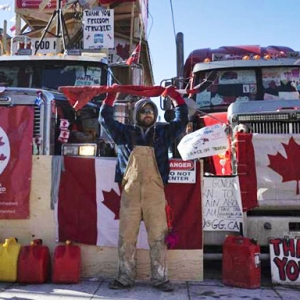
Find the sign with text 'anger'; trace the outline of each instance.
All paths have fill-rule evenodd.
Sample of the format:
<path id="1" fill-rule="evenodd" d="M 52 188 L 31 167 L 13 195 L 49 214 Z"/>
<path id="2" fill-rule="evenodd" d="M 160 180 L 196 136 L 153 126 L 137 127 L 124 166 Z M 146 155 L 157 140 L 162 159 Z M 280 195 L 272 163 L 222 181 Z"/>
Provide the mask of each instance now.
<path id="1" fill-rule="evenodd" d="M 84 49 L 93 49 L 110 48 L 114 48 L 114 10 L 110 9 L 95 9 L 93 10 L 84 10 L 83 13 L 84 35 L 83 38 Z"/>
<path id="2" fill-rule="evenodd" d="M 300 239 L 288 238 L 275 238 L 269 240 L 270 258 L 271 268 L 272 282 L 275 283 L 291 285 L 300 285 Z"/>
<path id="3" fill-rule="evenodd" d="M 180 159 L 170 159 L 169 162 L 170 169 L 168 182 L 171 183 L 195 183 L 196 181 L 196 162 L 192 161 L 183 161 Z"/>
<path id="4" fill-rule="evenodd" d="M 240 225 L 243 221 L 242 206 L 240 193 L 239 180 L 237 176 L 226 176 L 222 177 L 216 176 L 203 176 L 204 187 L 202 196 L 203 222 L 203 231 L 227 231 L 240 232 Z"/>

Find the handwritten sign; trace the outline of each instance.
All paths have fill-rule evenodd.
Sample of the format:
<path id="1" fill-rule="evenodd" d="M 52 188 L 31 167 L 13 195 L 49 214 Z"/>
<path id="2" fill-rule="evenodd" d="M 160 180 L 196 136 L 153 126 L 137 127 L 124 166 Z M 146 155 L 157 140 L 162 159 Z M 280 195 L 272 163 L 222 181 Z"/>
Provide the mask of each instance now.
<path id="1" fill-rule="evenodd" d="M 205 127 L 195 131 L 183 137 L 177 147 L 178 150 L 183 160 L 189 160 L 211 156 L 224 153 L 229 147 L 229 142 L 225 130 L 224 126 L 221 124 L 216 124 L 214 125 Z"/>
<path id="2" fill-rule="evenodd" d="M 242 207 L 240 194 L 239 181 L 237 176 L 232 177 L 230 176 L 219 177 L 204 176 L 203 181 L 204 181 L 204 185 L 202 197 L 203 217 L 203 231 L 232 231 L 236 232 L 240 231 L 240 223 L 243 223 Z"/>
<path id="3" fill-rule="evenodd" d="M 169 183 L 195 183 L 196 181 L 196 163 L 193 161 L 184 161 L 180 159 L 170 159 L 169 161 L 170 169 L 169 176 L 169 180 L 168 178 Z"/>
<path id="4" fill-rule="evenodd" d="M 291 285 L 300 285 L 300 239 L 288 238 L 277 238 L 273 239 L 270 239 L 269 243 L 270 255 L 271 270 L 272 278 L 272 282 L 275 283 Z"/>
<path id="5" fill-rule="evenodd" d="M 114 10 L 108 9 L 97 9 L 93 10 L 83 10 L 83 18 L 84 30 L 83 39 L 84 49 L 93 49 L 110 48 L 114 48 Z"/>

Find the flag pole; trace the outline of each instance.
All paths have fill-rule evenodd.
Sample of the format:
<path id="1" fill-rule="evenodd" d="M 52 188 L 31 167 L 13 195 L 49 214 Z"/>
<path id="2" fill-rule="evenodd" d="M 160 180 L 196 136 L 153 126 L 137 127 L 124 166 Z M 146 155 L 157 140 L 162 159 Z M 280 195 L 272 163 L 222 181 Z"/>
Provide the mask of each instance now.
<path id="1" fill-rule="evenodd" d="M 142 20 L 141 14 L 139 14 L 139 16 L 141 27 L 139 41 L 139 51 L 137 60 L 138 64 L 140 60 L 140 56 L 142 48 L 142 41 L 144 30 L 144 26 Z"/>

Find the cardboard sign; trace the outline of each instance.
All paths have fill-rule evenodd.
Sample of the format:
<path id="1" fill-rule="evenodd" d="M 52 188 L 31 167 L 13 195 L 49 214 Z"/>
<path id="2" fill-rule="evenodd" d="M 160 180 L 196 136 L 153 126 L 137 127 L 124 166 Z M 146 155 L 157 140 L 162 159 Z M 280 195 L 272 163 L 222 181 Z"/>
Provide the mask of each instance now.
<path id="1" fill-rule="evenodd" d="M 232 176 L 222 177 L 216 176 L 212 177 L 204 176 L 203 181 L 204 181 L 204 185 L 202 197 L 203 217 L 203 231 L 227 231 L 240 232 L 240 225 L 243 221 L 242 206 L 240 193 L 239 180 L 237 176 Z"/>
<path id="2" fill-rule="evenodd" d="M 196 162 L 190 161 L 184 161 L 180 159 L 172 159 L 170 160 L 169 161 L 170 168 L 169 177 L 169 183 L 195 183 L 196 181 Z"/>
<path id="3" fill-rule="evenodd" d="M 275 283 L 291 285 L 300 285 L 300 239 L 288 238 L 274 238 L 269 241 L 270 256 L 271 270 L 272 282 Z"/>
<path id="4" fill-rule="evenodd" d="M 114 48 L 114 10 L 110 9 L 96 9 L 94 10 L 84 10 L 83 13 L 84 35 L 83 39 L 84 49 L 93 49 L 110 48 Z"/>
<path id="5" fill-rule="evenodd" d="M 177 148 L 183 160 L 189 160 L 207 157 L 219 154 L 226 152 L 229 148 L 229 142 L 225 130 L 224 126 L 221 124 L 216 124 L 214 125 L 205 127 L 184 136 L 179 143 Z"/>

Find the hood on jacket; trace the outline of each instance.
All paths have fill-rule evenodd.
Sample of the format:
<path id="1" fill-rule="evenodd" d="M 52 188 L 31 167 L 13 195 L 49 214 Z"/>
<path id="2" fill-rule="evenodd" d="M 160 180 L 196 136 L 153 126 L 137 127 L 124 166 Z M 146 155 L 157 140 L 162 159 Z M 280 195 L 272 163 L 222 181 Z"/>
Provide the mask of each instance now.
<path id="1" fill-rule="evenodd" d="M 149 98 L 143 98 L 141 99 L 135 103 L 134 114 L 133 113 L 134 124 L 140 125 L 139 124 L 138 116 L 140 109 L 141 109 L 146 105 L 148 104 L 152 106 L 154 111 L 154 123 L 156 122 L 158 115 L 158 109 L 155 103 Z"/>

